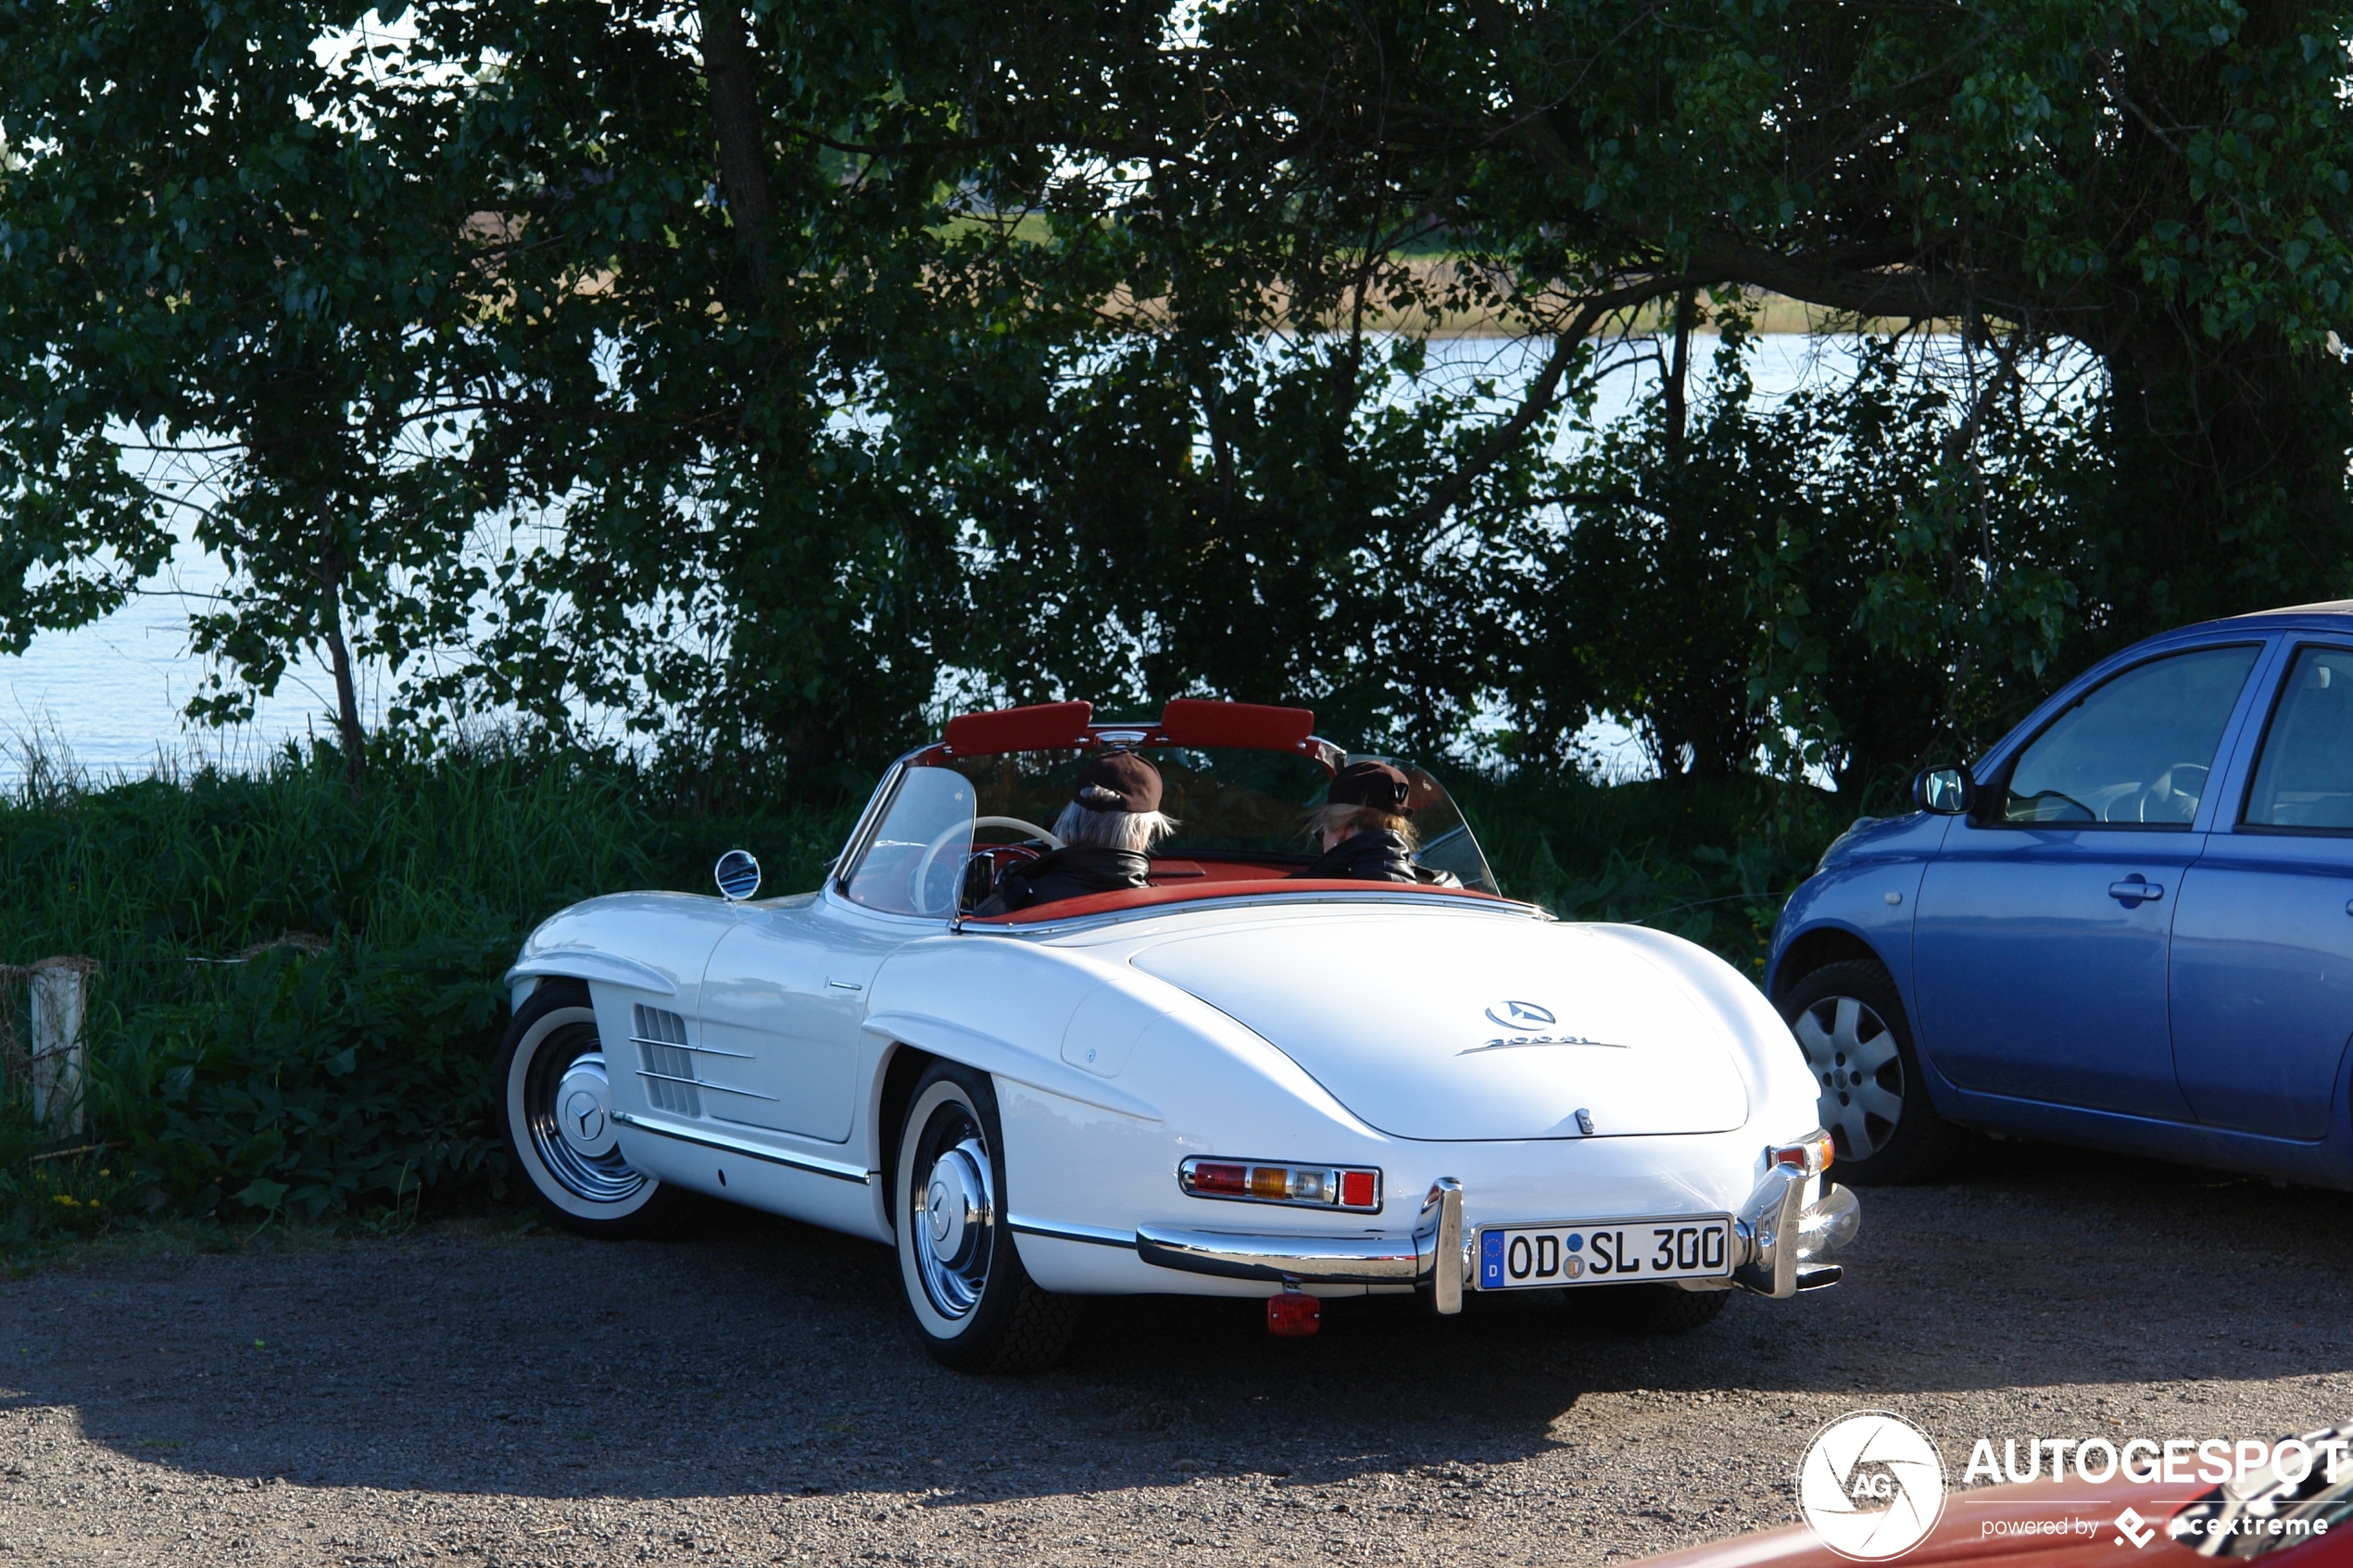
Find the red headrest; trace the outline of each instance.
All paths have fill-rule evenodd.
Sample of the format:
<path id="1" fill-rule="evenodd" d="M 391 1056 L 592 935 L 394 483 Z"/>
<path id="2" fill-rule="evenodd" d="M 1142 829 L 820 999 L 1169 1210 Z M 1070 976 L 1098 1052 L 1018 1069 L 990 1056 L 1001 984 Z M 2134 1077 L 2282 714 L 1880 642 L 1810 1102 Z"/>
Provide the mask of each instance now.
<path id="1" fill-rule="evenodd" d="M 1092 708 L 1085 701 L 1036 705 L 963 715 L 949 721 L 943 738 L 950 748 L 963 756 L 1034 749 L 1076 747 L 1086 744 Z"/>
<path id="2" fill-rule="evenodd" d="M 1187 698 L 1175 698 L 1166 705 L 1159 726 L 1170 745 L 1290 750 L 1298 748 L 1312 734 L 1315 718 L 1310 709 Z"/>

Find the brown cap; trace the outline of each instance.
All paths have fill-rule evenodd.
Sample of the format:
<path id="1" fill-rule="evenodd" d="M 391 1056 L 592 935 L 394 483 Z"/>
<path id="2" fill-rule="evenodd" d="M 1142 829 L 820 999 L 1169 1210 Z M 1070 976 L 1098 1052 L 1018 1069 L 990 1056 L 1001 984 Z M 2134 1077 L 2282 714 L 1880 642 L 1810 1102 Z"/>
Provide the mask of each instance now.
<path id="1" fill-rule="evenodd" d="M 1398 768 L 1377 761 L 1357 761 L 1343 768 L 1332 781 L 1327 795 L 1327 804 L 1363 806 L 1394 815 L 1410 816 L 1405 805 L 1410 793 L 1410 781 Z"/>
<path id="2" fill-rule="evenodd" d="M 1113 749 L 1089 759 L 1078 771 L 1074 795 L 1076 803 L 1089 810 L 1139 813 L 1158 810 L 1164 789 L 1158 770 L 1134 752 Z"/>

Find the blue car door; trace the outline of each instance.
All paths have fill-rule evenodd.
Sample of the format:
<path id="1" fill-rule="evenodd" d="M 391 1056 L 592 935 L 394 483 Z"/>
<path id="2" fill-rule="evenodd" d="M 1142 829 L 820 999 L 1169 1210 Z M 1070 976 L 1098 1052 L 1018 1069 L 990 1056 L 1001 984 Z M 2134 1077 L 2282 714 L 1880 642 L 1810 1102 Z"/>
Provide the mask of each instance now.
<path id="1" fill-rule="evenodd" d="M 2208 776 L 2263 645 L 2252 642 L 2168 654 L 2128 668 L 2083 692 L 1988 782 L 1977 812 L 1957 823 L 1922 879 L 1914 930 L 1915 996 L 1919 1038 L 1932 1065 L 1966 1091 L 2183 1122 L 2191 1115 L 2175 1078 L 2169 1022 L 2168 943 L 2183 873 L 2198 857 L 2206 835 L 2197 830 Z"/>
<path id="2" fill-rule="evenodd" d="M 2210 837 L 2206 854 L 2185 875 L 2173 933 L 2172 1033 L 2177 1075 L 2191 1108 L 2202 1123 L 2283 1138 L 2314 1140 L 2323 1137 L 2353 1022 L 2353 646 L 2315 645 L 2296 647 L 2273 704 L 2247 788 Z"/>

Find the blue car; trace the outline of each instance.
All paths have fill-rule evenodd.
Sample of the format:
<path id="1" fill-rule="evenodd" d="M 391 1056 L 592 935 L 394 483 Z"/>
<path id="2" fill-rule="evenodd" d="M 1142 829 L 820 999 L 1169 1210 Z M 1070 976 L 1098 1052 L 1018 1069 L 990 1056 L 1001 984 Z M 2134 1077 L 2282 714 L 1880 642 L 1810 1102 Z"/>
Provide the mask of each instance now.
<path id="1" fill-rule="evenodd" d="M 1930 769 L 1914 782 L 1915 814 L 1862 823 L 1839 840 L 1781 912 L 1769 950 L 1767 987 L 1812 1062 L 1843 1175 L 1855 1182 L 1901 1182 L 1930 1174 L 1966 1126 L 2353 1189 L 2348 1039 L 2353 1037 L 2353 600 L 2250 615 L 2167 633 L 2107 659 L 2060 691 L 1972 767 Z"/>

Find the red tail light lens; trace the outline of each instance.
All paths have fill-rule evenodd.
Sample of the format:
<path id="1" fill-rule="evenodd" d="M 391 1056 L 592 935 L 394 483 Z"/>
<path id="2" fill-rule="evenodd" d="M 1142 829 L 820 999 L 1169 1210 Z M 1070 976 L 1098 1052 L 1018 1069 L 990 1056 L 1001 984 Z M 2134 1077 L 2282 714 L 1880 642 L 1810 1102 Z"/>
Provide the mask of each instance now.
<path id="1" fill-rule="evenodd" d="M 1193 1157 L 1181 1161 L 1177 1172 L 1180 1189 L 1194 1197 L 1375 1212 L 1381 1208 L 1381 1173 L 1378 1169 L 1322 1167 L 1265 1161 L 1217 1160 Z"/>
<path id="2" fill-rule="evenodd" d="M 1204 1161 L 1189 1161 L 1190 1179 L 1188 1189 L 1201 1196 L 1246 1197 L 1249 1192 L 1249 1169 L 1246 1165 Z"/>
<path id="3" fill-rule="evenodd" d="M 1793 1166 L 1806 1175 L 1818 1174 L 1830 1168 L 1834 1156 L 1834 1143 L 1830 1132 L 1818 1129 L 1794 1144 L 1774 1148 L 1769 1152 L 1770 1160 L 1777 1165 Z"/>

